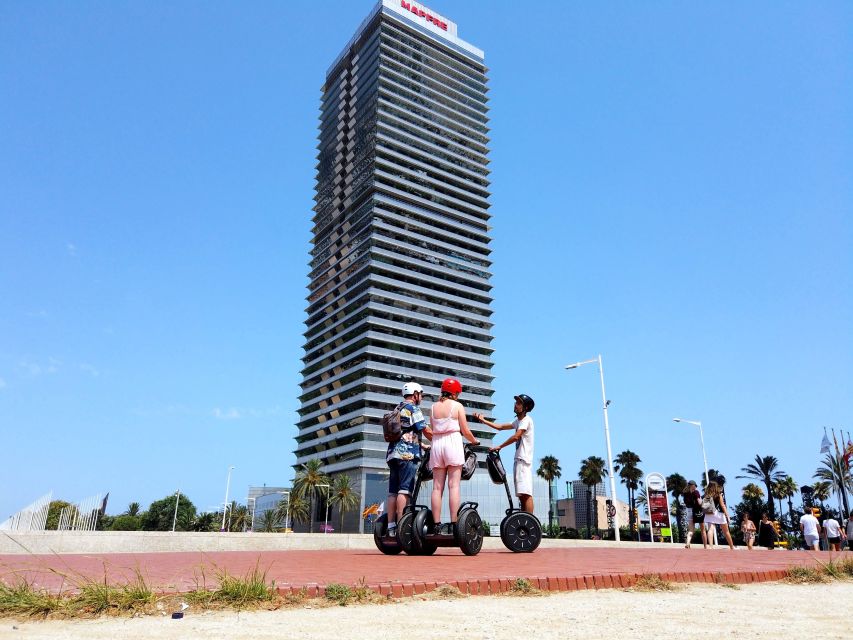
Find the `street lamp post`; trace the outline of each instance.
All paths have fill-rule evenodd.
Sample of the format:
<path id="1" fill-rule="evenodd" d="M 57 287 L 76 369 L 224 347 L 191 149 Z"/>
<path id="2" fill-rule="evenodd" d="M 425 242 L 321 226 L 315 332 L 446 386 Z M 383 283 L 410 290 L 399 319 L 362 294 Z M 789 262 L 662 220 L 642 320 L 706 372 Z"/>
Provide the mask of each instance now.
<path id="1" fill-rule="evenodd" d="M 679 423 L 685 423 L 698 426 L 700 435 L 700 440 L 702 451 L 706 484 L 706 489 L 710 482 L 708 471 L 708 467 L 704 443 L 702 425 L 701 421 L 695 421 L 678 418 L 674 418 L 673 421 Z"/>
<path id="2" fill-rule="evenodd" d="M 235 467 L 229 465 L 227 477 L 223 511 L 223 518 L 220 532 L 225 532 L 226 514 L 228 507 L 228 499 L 230 484 L 231 473 Z"/>
<path id="3" fill-rule="evenodd" d="M 571 364 L 564 367 L 567 369 L 575 369 L 583 365 L 597 362 L 599 368 L 602 396 L 604 422 L 608 465 L 611 493 L 615 506 L 616 494 L 616 489 L 613 465 L 613 459 L 611 447 L 608 414 L 608 407 L 610 402 L 606 397 L 602 360 L 600 353 L 597 358 Z M 620 541 L 619 521 L 618 508 L 613 518 L 614 534 L 616 542 Z"/>
<path id="4" fill-rule="evenodd" d="M 176 503 L 173 520 L 172 532 L 175 532 L 176 525 L 176 521 L 178 509 L 179 500 L 180 496 L 180 490 L 176 490 Z"/>

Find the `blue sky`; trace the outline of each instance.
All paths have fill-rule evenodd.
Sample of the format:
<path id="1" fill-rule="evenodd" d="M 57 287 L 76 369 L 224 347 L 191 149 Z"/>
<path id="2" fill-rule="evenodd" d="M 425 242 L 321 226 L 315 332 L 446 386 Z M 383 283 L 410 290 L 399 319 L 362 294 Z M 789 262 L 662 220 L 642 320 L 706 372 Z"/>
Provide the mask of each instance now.
<path id="1" fill-rule="evenodd" d="M 811 482 L 824 425 L 853 429 L 853 211 L 853 35 L 850 3 L 540 3 L 435 0 L 428 6 L 458 23 L 460 36 L 485 50 L 491 78 L 496 416 L 509 420 L 513 393 L 526 392 L 536 398 L 537 456 L 556 455 L 566 478 L 575 477 L 581 458 L 605 454 L 597 371 L 592 366 L 565 372 L 563 365 L 603 353 L 614 453 L 629 448 L 641 454 L 643 469 L 698 478 L 703 465 L 696 428 L 672 423 L 674 415 L 703 421 L 709 465 L 733 478 L 756 454 L 774 455 L 799 484 Z M 324 73 L 373 4 L 365 2 L 0 3 L 0 429 L 4 453 L 0 473 L 0 519 L 48 491 L 71 502 L 109 490 L 111 514 L 181 489 L 203 510 L 222 503 L 227 467 L 233 463 L 232 496 L 245 499 L 248 484 L 287 484 L 292 473 L 319 100 Z"/>

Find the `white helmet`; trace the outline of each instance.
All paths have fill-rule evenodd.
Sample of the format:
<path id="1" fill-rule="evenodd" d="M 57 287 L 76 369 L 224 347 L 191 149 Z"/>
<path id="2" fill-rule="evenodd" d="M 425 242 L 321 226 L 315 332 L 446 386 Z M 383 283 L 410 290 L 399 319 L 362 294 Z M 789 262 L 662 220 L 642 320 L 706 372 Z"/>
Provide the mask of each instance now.
<path id="1" fill-rule="evenodd" d="M 414 382 L 408 382 L 403 386 L 402 390 L 402 394 L 405 398 L 405 396 L 412 395 L 417 392 L 419 393 L 423 393 L 423 389 L 418 383 Z"/>

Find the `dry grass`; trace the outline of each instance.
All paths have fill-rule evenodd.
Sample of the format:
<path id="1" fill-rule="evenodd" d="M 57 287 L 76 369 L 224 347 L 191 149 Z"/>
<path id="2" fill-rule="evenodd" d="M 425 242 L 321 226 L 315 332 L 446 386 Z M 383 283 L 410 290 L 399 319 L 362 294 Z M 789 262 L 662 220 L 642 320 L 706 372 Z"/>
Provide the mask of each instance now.
<path id="1" fill-rule="evenodd" d="M 628 590 L 644 592 L 670 592 L 678 590 L 671 582 L 663 579 L 657 574 L 644 574 L 639 577 L 634 585 Z"/>
<path id="2" fill-rule="evenodd" d="M 825 583 L 830 581 L 830 578 L 823 569 L 801 566 L 795 566 L 787 568 L 785 581 L 792 584 L 806 584 Z"/>

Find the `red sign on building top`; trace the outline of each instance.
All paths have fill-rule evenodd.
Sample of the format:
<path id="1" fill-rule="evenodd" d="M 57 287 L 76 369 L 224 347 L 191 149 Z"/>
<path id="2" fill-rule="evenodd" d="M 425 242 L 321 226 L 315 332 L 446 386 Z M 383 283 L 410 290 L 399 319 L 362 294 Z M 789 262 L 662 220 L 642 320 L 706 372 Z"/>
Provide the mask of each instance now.
<path id="1" fill-rule="evenodd" d="M 417 7 L 412 5 L 412 3 L 405 0 L 401 0 L 401 7 L 405 10 L 409 11 L 415 15 L 422 18 L 445 31 L 448 31 L 448 25 L 440 19 Z"/>

